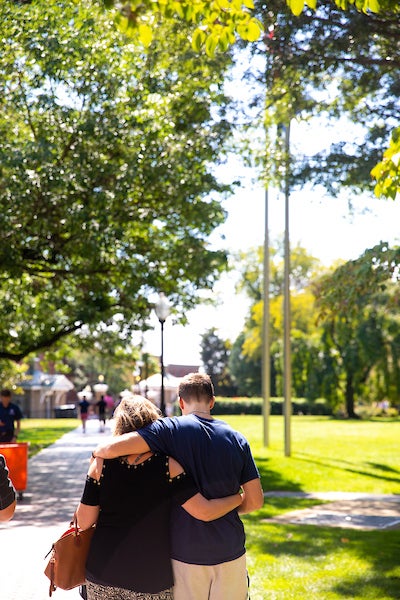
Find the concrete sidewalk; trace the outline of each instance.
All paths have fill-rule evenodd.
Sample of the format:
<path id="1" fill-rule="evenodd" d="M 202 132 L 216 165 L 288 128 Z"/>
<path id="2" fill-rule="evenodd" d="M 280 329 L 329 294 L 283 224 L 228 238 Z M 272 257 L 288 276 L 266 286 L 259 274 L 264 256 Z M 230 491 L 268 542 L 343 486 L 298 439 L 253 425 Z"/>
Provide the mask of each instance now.
<path id="1" fill-rule="evenodd" d="M 270 519 L 265 519 L 265 522 L 286 523 L 298 525 L 312 525 L 364 530 L 385 529 L 400 529 L 400 495 L 392 494 L 376 494 L 341 492 L 311 493 L 271 492 L 265 494 L 265 501 L 268 502 L 268 497 L 278 497 L 307 498 L 320 500 L 325 503 L 308 508 L 295 510 L 282 514 Z"/>
<path id="2" fill-rule="evenodd" d="M 52 544 L 67 528 L 82 493 L 91 453 L 100 441 L 111 434 L 108 423 L 104 433 L 99 433 L 99 420 L 90 418 L 87 423 L 87 432 L 83 435 L 81 427 L 63 436 L 58 441 L 30 459 L 28 465 L 28 484 L 22 500 L 18 501 L 14 517 L 11 521 L 0 525 L 1 586 L 0 593 L 1 600 L 44 600 L 48 597 L 49 581 L 43 572 L 48 560 L 44 558 L 50 549 Z M 57 589 L 52 598 L 59 600 L 68 599 L 72 600 L 81 599 L 77 588 L 69 592 Z"/>

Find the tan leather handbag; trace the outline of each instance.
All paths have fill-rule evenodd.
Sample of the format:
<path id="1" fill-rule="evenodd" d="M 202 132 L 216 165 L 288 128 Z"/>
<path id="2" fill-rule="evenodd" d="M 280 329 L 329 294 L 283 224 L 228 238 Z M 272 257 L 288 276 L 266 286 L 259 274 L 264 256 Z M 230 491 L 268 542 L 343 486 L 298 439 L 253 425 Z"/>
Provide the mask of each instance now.
<path id="1" fill-rule="evenodd" d="M 84 531 L 78 528 L 76 515 L 75 513 L 73 519 L 70 524 L 70 528 L 62 534 L 58 540 L 52 544 L 52 548 L 46 556 L 51 552 L 50 559 L 44 571 L 45 575 L 50 579 L 49 596 L 58 588 L 65 590 L 69 590 L 84 584 L 85 580 L 85 567 L 92 537 L 95 530 L 95 525 Z"/>

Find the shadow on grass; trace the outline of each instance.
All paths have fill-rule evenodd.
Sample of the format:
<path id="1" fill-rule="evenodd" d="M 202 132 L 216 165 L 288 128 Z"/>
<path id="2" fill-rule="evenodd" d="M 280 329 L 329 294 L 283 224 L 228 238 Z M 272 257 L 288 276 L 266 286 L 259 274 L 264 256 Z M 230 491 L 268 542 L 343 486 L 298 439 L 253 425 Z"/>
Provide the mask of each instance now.
<path id="1" fill-rule="evenodd" d="M 367 463 L 365 464 L 382 471 L 387 471 L 397 476 L 391 476 L 383 475 L 382 472 L 375 473 L 352 466 L 346 466 L 355 464 L 341 459 L 340 460 L 336 460 L 329 457 L 321 457 L 318 459 L 311 454 L 304 452 L 296 452 L 295 458 L 299 460 L 317 465 L 323 467 L 328 467 L 332 469 L 336 469 L 351 473 L 353 473 L 375 479 L 384 480 L 390 482 L 400 483 L 400 471 L 384 465 L 373 463 Z"/>
<path id="2" fill-rule="evenodd" d="M 303 489 L 299 484 L 289 479 L 282 477 L 281 473 L 268 467 L 269 459 L 261 457 L 256 457 L 257 466 L 260 474 L 262 486 L 264 490 L 280 490 L 301 492 Z"/>
<path id="3" fill-rule="evenodd" d="M 298 570 L 299 561 L 304 562 L 304 576 L 307 577 L 307 564 L 312 577 L 315 568 L 323 568 L 324 560 L 328 564 L 343 565 L 343 573 L 330 586 L 331 591 L 345 598 L 365 598 L 374 599 L 381 598 L 400 599 L 400 570 L 398 560 L 400 553 L 400 530 L 386 530 L 364 531 L 330 527 L 322 527 L 311 525 L 300 525 L 272 524 L 262 520 L 271 517 L 270 498 L 267 505 L 256 513 L 242 517 L 245 523 L 247 540 L 246 544 L 248 551 L 257 556 L 267 555 L 276 558 L 284 571 L 290 573 L 290 562 Z M 288 499 L 273 498 L 276 509 L 284 507 L 284 499 L 289 509 Z M 297 499 L 291 501 L 291 508 L 305 508 L 305 502 Z"/>
<path id="4" fill-rule="evenodd" d="M 325 502 L 320 499 L 306 498 L 299 498 L 269 496 L 265 498 L 262 516 L 263 519 L 269 519 L 293 510 L 300 510 L 327 503 L 328 501 Z M 256 526 L 260 521 L 260 511 L 246 514 L 245 519 L 249 522 L 253 522 Z"/>
<path id="5" fill-rule="evenodd" d="M 369 462 L 365 463 L 369 465 L 373 468 L 386 472 L 397 474 L 398 474 L 400 478 L 400 469 L 397 469 L 384 464 L 371 462 Z"/>
<path id="6" fill-rule="evenodd" d="M 398 600 L 400 597 L 400 576 L 389 576 L 385 578 L 385 582 L 382 581 L 382 574 L 376 575 L 372 574 L 371 576 L 355 578 L 347 581 L 346 580 L 333 587 L 333 591 L 337 594 L 347 598 L 359 597 L 376 599 L 381 598 L 392 598 Z"/>

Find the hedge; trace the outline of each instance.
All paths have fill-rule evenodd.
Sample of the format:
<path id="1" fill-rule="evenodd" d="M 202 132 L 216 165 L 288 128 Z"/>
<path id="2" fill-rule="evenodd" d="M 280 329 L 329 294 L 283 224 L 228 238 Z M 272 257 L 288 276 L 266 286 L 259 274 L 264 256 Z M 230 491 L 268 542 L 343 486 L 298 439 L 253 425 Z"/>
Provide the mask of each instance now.
<path id="1" fill-rule="evenodd" d="M 234 398 L 217 397 L 215 405 L 211 413 L 215 415 L 232 414 L 254 414 L 258 415 L 262 414 L 262 406 L 263 402 L 262 398 L 248 398 L 244 397 Z M 292 414 L 317 415 L 332 415 L 332 410 L 324 399 L 318 399 L 315 401 L 311 401 L 301 398 L 292 399 Z M 270 414 L 275 415 L 283 415 L 283 398 L 270 398 Z"/>

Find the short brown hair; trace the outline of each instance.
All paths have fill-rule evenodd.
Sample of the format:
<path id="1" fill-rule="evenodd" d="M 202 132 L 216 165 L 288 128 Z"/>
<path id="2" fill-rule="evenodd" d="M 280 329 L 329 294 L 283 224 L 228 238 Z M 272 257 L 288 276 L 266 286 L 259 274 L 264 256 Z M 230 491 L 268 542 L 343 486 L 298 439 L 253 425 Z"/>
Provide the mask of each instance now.
<path id="1" fill-rule="evenodd" d="M 162 416 L 160 411 L 154 403 L 142 396 L 132 394 L 123 398 L 117 407 L 114 412 L 114 435 L 119 435 L 137 430 L 153 422 Z"/>
<path id="2" fill-rule="evenodd" d="M 2 389 L 0 392 L 0 396 L 3 397 L 11 397 L 11 395 L 12 395 L 10 390 L 8 389 Z"/>
<path id="3" fill-rule="evenodd" d="M 191 400 L 204 401 L 210 402 L 214 396 L 214 388 L 211 379 L 207 374 L 199 373 L 190 373 L 181 380 L 178 390 L 179 396 L 185 401 L 190 402 Z"/>

